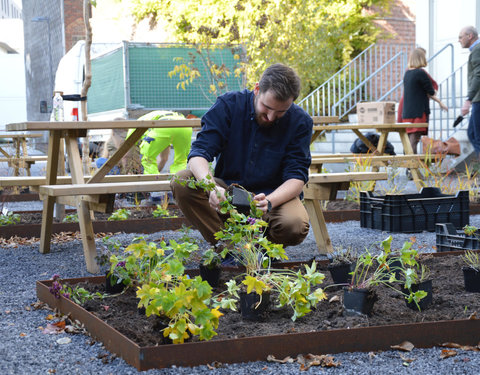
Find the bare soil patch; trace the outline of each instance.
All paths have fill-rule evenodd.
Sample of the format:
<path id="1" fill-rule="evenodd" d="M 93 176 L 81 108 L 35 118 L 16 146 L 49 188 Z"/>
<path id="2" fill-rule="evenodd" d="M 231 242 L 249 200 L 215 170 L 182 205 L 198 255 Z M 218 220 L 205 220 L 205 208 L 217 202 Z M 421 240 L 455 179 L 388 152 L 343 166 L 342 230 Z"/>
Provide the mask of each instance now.
<path id="1" fill-rule="evenodd" d="M 374 288 L 379 298 L 375 303 L 372 316 L 344 316 L 342 304 L 343 292 L 340 287 L 327 288 L 328 298 L 334 302 L 324 301 L 312 312 L 294 322 L 290 319 L 292 312 L 286 308 L 275 308 L 273 304 L 264 322 L 243 321 L 239 312 L 223 311 L 225 315 L 220 318 L 220 325 L 214 340 L 245 337 L 318 331 L 345 328 L 352 328 L 447 320 L 466 319 L 473 313 L 480 310 L 480 299 L 477 293 L 469 293 L 464 290 L 463 274 L 461 270 L 462 260 L 457 256 L 430 257 L 422 261 L 430 268 L 433 281 L 433 304 L 423 311 L 411 310 L 406 306 L 403 296 L 388 287 L 382 286 Z M 163 341 L 159 328 L 159 318 L 153 316 L 148 318 L 137 310 L 138 301 L 132 288 L 123 294 L 102 300 L 87 301 L 85 308 L 141 346 L 161 345 Z M 326 276 L 323 286 L 333 284 L 331 277 L 325 265 L 320 267 Z M 103 292 L 105 286 L 85 284 L 88 289 Z M 233 275 L 223 272 L 221 285 Z"/>

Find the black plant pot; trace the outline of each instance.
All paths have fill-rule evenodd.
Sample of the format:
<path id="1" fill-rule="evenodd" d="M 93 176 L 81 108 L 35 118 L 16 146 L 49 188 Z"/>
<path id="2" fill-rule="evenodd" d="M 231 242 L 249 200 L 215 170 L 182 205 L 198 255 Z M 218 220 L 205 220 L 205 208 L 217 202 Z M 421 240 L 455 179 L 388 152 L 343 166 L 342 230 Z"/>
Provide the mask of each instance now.
<path id="1" fill-rule="evenodd" d="M 217 266 L 216 266 L 212 268 L 211 267 L 200 264 L 199 266 L 200 274 L 201 278 L 205 281 L 207 281 L 212 288 L 215 288 L 219 286 L 220 275 L 221 273 L 221 268 Z"/>
<path id="2" fill-rule="evenodd" d="M 433 293 L 432 280 L 427 280 L 417 284 L 412 284 L 411 288 L 414 293 L 420 290 L 427 292 L 427 295 L 419 301 L 418 306 L 413 302 L 409 302 L 405 299 L 407 307 L 414 310 L 419 310 L 417 309 L 423 310 L 427 308 L 431 304 L 433 300 Z M 409 293 L 407 288 L 406 290 L 402 285 L 401 289 L 403 293 Z"/>
<path id="3" fill-rule="evenodd" d="M 122 283 L 116 283 L 116 279 L 113 275 L 113 277 L 108 271 L 106 275 L 105 287 L 106 293 L 111 294 L 116 294 L 120 293 L 125 289 L 125 285 Z M 113 286 L 112 284 L 113 281 Z"/>
<path id="4" fill-rule="evenodd" d="M 329 270 L 333 280 L 334 284 L 350 284 L 352 277 L 351 273 L 355 267 L 355 263 L 342 263 L 340 264 L 330 264 L 326 267 Z"/>
<path id="5" fill-rule="evenodd" d="M 265 319 L 266 312 L 270 304 L 270 293 L 263 292 L 261 296 L 254 292 L 251 293 L 241 292 L 239 293 L 240 299 L 240 309 L 243 320 L 261 321 Z"/>
<path id="6" fill-rule="evenodd" d="M 464 280 L 465 290 L 469 292 L 479 293 L 480 291 L 480 272 L 470 267 L 462 267 L 463 272 L 464 276 Z"/>
<path id="7" fill-rule="evenodd" d="M 344 287 L 344 300 L 343 302 L 345 310 L 346 315 L 357 315 L 361 314 L 366 315 L 371 315 L 375 301 L 377 301 L 378 297 L 374 291 L 369 289 L 364 289 L 350 288 Z"/>
<path id="8" fill-rule="evenodd" d="M 159 331 L 159 333 L 162 337 L 162 343 L 165 344 L 173 344 L 173 341 L 167 336 L 166 338 L 163 334 L 163 330 L 168 327 L 168 323 L 159 319 L 157 319 L 154 324 L 153 327 L 153 329 Z"/>

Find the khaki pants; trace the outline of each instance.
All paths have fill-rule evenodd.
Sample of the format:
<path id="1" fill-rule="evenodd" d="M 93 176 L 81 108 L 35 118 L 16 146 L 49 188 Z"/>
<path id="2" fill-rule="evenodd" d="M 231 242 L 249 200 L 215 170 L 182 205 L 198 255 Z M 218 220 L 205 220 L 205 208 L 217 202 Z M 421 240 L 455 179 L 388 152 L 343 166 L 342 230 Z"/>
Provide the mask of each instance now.
<path id="1" fill-rule="evenodd" d="M 209 206 L 209 197 L 206 192 L 201 189 L 192 189 L 187 186 L 183 186 L 176 181 L 186 180 L 192 178 L 193 174 L 188 170 L 184 170 L 178 172 L 171 181 L 171 187 L 175 201 L 185 216 L 200 232 L 205 240 L 215 245 L 217 241 L 213 235 L 220 230 L 228 216 L 219 214 Z M 269 240 L 274 243 L 281 244 L 285 246 L 294 246 L 299 244 L 304 240 L 308 233 L 309 229 L 309 218 L 305 208 L 299 198 L 297 197 L 273 209 L 262 217 L 269 224 L 266 233 Z M 220 179 L 216 179 L 216 183 L 225 188 L 228 186 Z"/>

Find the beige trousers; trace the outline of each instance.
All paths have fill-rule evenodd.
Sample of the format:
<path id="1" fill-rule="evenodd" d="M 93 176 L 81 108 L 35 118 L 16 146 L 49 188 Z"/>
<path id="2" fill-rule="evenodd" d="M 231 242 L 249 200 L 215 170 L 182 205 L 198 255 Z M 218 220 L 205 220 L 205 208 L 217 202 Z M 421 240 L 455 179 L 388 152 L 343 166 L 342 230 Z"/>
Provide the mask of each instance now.
<path id="1" fill-rule="evenodd" d="M 171 187 L 175 201 L 185 216 L 200 232 L 205 240 L 215 245 L 217 241 L 213 235 L 221 229 L 228 216 L 220 214 L 210 207 L 208 194 L 201 189 L 192 189 L 187 186 L 183 186 L 177 182 L 193 178 L 193 174 L 188 170 L 182 170 L 175 175 L 171 182 Z M 309 219 L 308 214 L 300 199 L 297 197 L 273 209 L 262 217 L 269 225 L 266 233 L 267 237 L 271 242 L 288 246 L 294 246 L 299 244 L 304 240 L 308 233 L 309 229 Z M 215 178 L 217 184 L 225 188 L 228 187 L 223 180 Z"/>

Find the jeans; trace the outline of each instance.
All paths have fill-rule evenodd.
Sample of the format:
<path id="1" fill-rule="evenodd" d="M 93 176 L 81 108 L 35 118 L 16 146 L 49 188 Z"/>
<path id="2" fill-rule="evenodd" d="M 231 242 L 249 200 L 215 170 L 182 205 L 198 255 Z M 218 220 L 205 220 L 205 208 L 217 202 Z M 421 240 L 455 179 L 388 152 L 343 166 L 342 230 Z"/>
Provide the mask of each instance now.
<path id="1" fill-rule="evenodd" d="M 468 128 L 467 134 L 470 141 L 476 153 L 478 158 L 480 154 L 480 101 L 472 103 Z"/>

